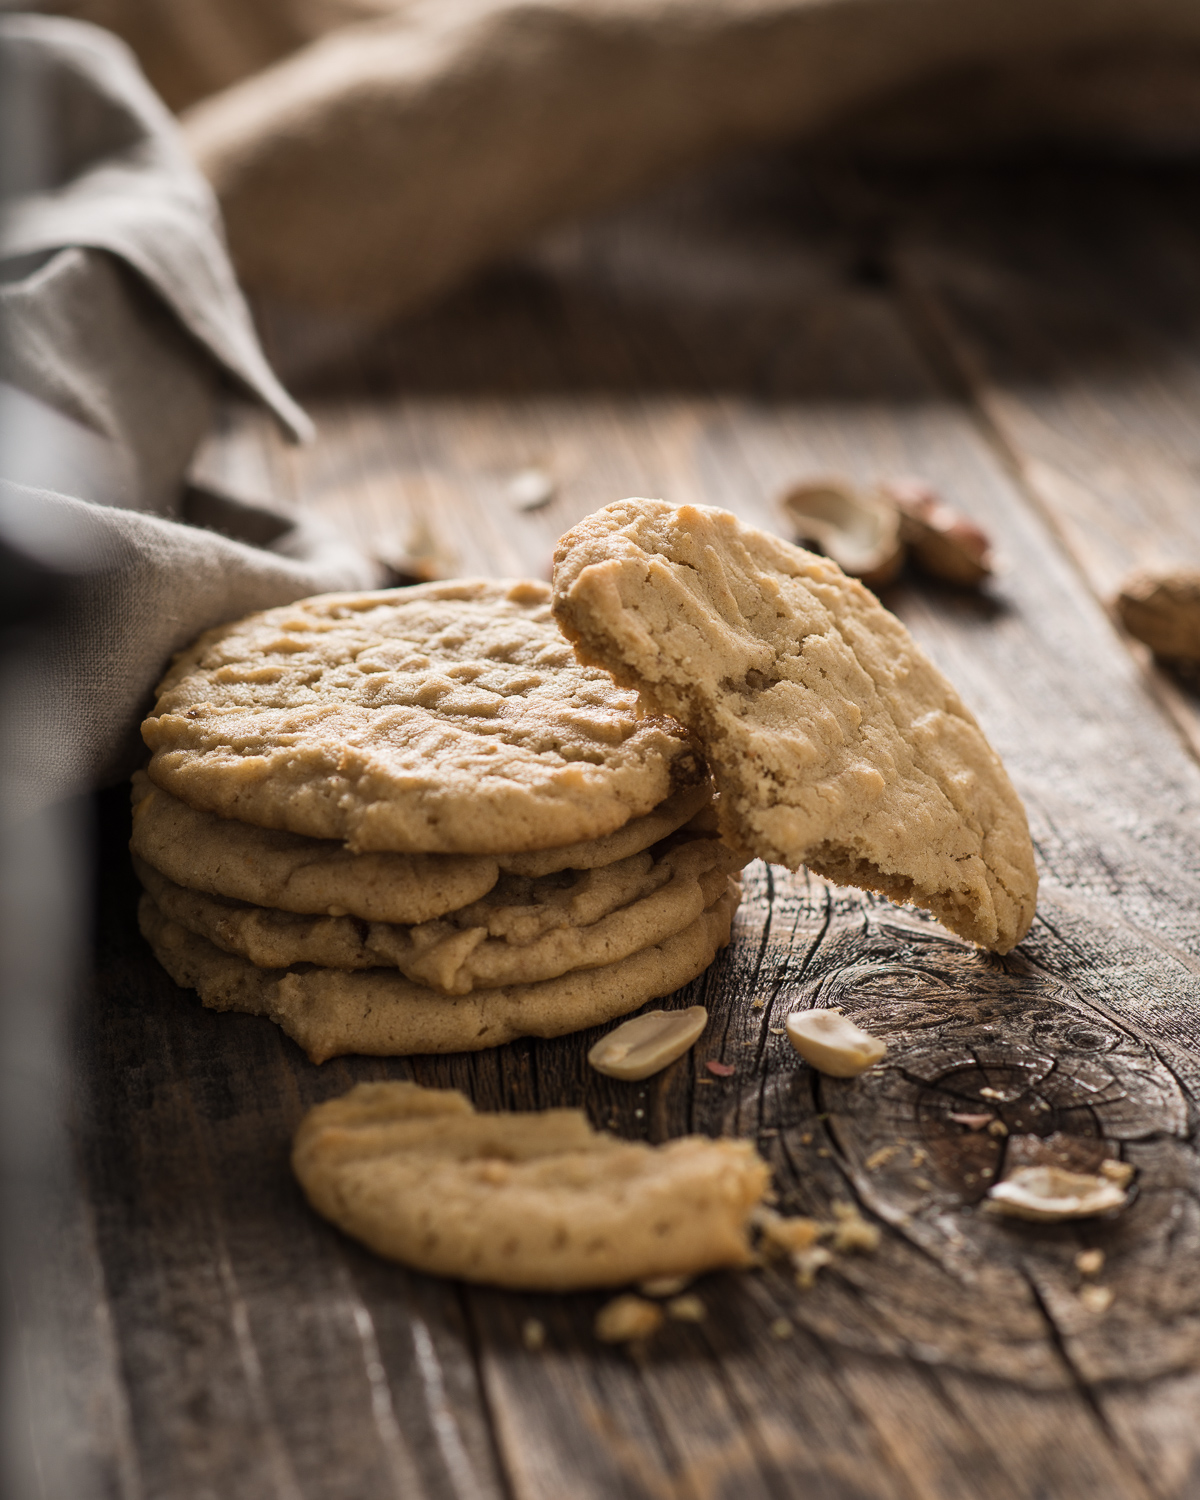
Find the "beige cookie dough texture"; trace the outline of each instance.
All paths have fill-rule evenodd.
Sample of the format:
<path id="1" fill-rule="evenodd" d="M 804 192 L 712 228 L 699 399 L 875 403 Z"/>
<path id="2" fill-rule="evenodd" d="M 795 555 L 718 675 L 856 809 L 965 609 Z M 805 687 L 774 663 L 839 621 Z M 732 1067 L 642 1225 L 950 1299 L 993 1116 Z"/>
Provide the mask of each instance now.
<path id="1" fill-rule="evenodd" d="M 655 712 L 673 715 L 696 732 L 717 784 L 719 814 L 726 837 L 769 861 L 810 868 L 837 883 L 858 885 L 930 909 L 950 930 L 986 948 L 1005 953 L 1027 932 L 1036 908 L 1037 877 L 1024 809 L 999 760 L 953 688 L 872 594 L 832 563 L 743 524 L 723 510 L 631 498 L 597 512 L 562 537 L 555 556 L 554 614 L 584 661 L 605 666 L 619 682 L 638 689 Z"/>
<path id="2" fill-rule="evenodd" d="M 294 1137 L 293 1169 L 314 1209 L 380 1254 L 422 1271 L 517 1289 L 559 1291 L 618 1285 L 654 1276 L 686 1275 L 752 1263 L 747 1220 L 769 1184 L 769 1170 L 749 1142 L 688 1137 L 658 1147 L 622 1141 L 592 1130 L 581 1110 L 481 1114 L 457 1091 L 430 1090 L 405 1082 L 366 1083 L 309 1111 Z"/>
<path id="3" fill-rule="evenodd" d="M 498 1046 L 523 1036 L 553 1037 L 600 1025 L 670 993 L 701 974 L 728 940 L 741 888 L 728 878 L 724 892 L 697 920 L 673 936 L 617 962 L 544 981 L 447 996 L 384 968 L 354 971 L 302 966 L 292 970 L 259 968 L 241 956 L 228 953 L 164 915 L 148 894 L 139 905 L 139 927 L 165 969 L 179 986 L 194 988 L 209 1009 L 266 1015 L 298 1043 L 316 1064 L 342 1054 L 400 1055 L 478 1050 Z"/>
<path id="4" fill-rule="evenodd" d="M 491 890 L 500 872 L 493 856 L 428 854 L 352 853 L 341 844 L 257 826 L 195 809 L 154 785 L 143 771 L 133 777 L 132 853 L 178 886 L 292 913 L 348 914 L 368 921 L 420 923 L 473 902 Z"/>
<path id="5" fill-rule="evenodd" d="M 158 703 L 143 725 L 151 781 L 195 808 L 230 818 L 318 838 L 343 840 L 355 851 L 492 854 L 544 849 L 607 836 L 701 775 L 687 735 L 672 720 L 641 715 L 636 695 L 616 687 L 605 672 L 579 666 L 550 616 L 548 588 L 536 582 L 467 581 L 372 593 L 317 596 L 207 632 L 177 658 L 160 687 Z"/>
<path id="6" fill-rule="evenodd" d="M 144 772 L 137 772 L 132 783 L 133 820 L 130 847 L 136 857 L 178 886 L 283 912 L 356 917 L 372 922 L 421 923 L 471 904 L 492 889 L 502 868 L 535 877 L 567 869 L 591 869 L 629 857 L 671 834 L 705 809 L 712 796 L 707 782 L 681 789 L 653 810 L 604 838 L 531 853 L 493 856 L 376 853 L 354 854 L 339 843 L 260 827 L 197 810 L 153 785 Z"/>
<path id="7" fill-rule="evenodd" d="M 508 876 L 479 901 L 439 919 L 413 926 L 364 922 L 348 917 L 303 916 L 237 902 L 180 887 L 135 857 L 137 874 L 163 914 L 229 952 L 241 955 L 259 967 L 280 968 L 306 962 L 340 969 L 395 967 L 412 980 L 448 994 L 554 978 L 571 971 L 604 966 L 672 936 L 696 920 L 725 891 L 727 879 L 742 863 L 717 839 L 699 839 L 640 854 L 602 869 L 530 879 Z"/>

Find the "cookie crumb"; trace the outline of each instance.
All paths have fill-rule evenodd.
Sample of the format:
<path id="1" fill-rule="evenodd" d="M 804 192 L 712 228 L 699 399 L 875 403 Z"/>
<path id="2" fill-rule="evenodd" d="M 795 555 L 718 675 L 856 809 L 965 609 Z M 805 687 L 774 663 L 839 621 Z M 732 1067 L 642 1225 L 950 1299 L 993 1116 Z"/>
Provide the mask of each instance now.
<path id="1" fill-rule="evenodd" d="M 1074 1262 L 1076 1268 L 1080 1275 L 1085 1277 L 1098 1275 L 1102 1271 L 1105 1261 L 1104 1251 L 1100 1249 L 1088 1249 L 1077 1253 Z"/>
<path id="2" fill-rule="evenodd" d="M 807 1251 L 830 1231 L 831 1226 L 821 1221 L 806 1216 L 786 1217 L 767 1209 L 759 1208 L 752 1221 L 761 1234 L 763 1249 L 768 1256 L 786 1257 Z"/>
<path id="3" fill-rule="evenodd" d="M 832 1206 L 835 1220 L 832 1242 L 833 1249 L 840 1253 L 874 1253 L 879 1247 L 881 1236 L 879 1228 L 865 1219 L 853 1204 L 836 1201 Z"/>
<path id="4" fill-rule="evenodd" d="M 647 1298 L 668 1298 L 677 1297 L 688 1285 L 691 1278 L 684 1275 L 666 1275 L 643 1280 L 638 1288 Z"/>
<path id="5" fill-rule="evenodd" d="M 874 1171 L 885 1164 L 903 1148 L 898 1145 L 894 1144 L 879 1147 L 865 1159 L 864 1166 L 867 1171 Z"/>
<path id="6" fill-rule="evenodd" d="M 1080 1303 L 1088 1312 L 1099 1315 L 1108 1311 L 1114 1301 L 1114 1293 L 1111 1287 L 1090 1284 L 1084 1286 L 1078 1294 Z"/>
<path id="7" fill-rule="evenodd" d="M 666 1303 L 666 1312 L 669 1317 L 677 1321 L 698 1323 L 704 1321 L 707 1315 L 705 1305 L 697 1295 L 691 1293 L 675 1297 Z"/>
<path id="8" fill-rule="evenodd" d="M 796 1272 L 795 1279 L 797 1287 L 804 1291 L 813 1288 L 818 1271 L 833 1262 L 833 1253 L 819 1245 L 793 1255 L 792 1260 Z"/>
<path id="9" fill-rule="evenodd" d="M 602 1342 L 623 1343 L 649 1337 L 664 1323 L 664 1314 L 657 1304 L 632 1294 L 621 1294 L 608 1303 L 597 1312 L 594 1326 L 595 1336 Z"/>
<path id="10" fill-rule="evenodd" d="M 781 1316 L 776 1318 L 770 1323 L 768 1331 L 772 1337 L 778 1340 L 783 1340 L 791 1337 L 794 1332 L 794 1327 L 790 1320 L 785 1317 Z"/>

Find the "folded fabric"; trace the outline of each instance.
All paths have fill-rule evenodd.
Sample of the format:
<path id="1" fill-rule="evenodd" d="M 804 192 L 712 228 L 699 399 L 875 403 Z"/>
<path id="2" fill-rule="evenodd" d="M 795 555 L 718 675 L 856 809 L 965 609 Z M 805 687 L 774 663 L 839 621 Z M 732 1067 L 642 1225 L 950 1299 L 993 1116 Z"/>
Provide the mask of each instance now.
<path id="1" fill-rule="evenodd" d="M 121 43 L 98 28 L 45 16 L 0 18 L 0 99 L 9 195 L 0 234 L 0 477 L 0 552 L 10 595 L 59 575 L 58 609 L 7 656 L 0 733 L 11 804 L 28 812 L 58 796 L 122 775 L 134 764 L 136 723 L 170 654 L 210 624 L 319 591 L 379 583 L 377 567 L 321 528 L 186 486 L 185 474 L 225 384 L 266 405 L 293 436 L 308 432 L 308 421 L 277 381 L 265 359 L 227 257 L 216 203 L 181 145 L 178 128 Z"/>
<path id="2" fill-rule="evenodd" d="M 177 0 L 50 0 L 35 7 L 91 22 L 110 29 L 131 47 L 155 90 L 172 109 L 180 109 L 255 72 L 338 27 L 403 9 L 411 0 L 241 0 L 197 0 L 182 4 Z"/>
<path id="3" fill-rule="evenodd" d="M 975 69 L 1036 69 L 1051 92 L 1061 79 L 1046 59 L 1081 57 L 1093 70 L 1045 123 L 1070 128 L 1072 99 L 1083 130 L 1107 125 L 1136 140 L 1139 118 L 1163 120 L 1142 68 L 1174 70 L 1173 106 L 1200 140 L 1200 89 L 1200 7 L 1192 0 L 409 0 L 384 18 L 341 28 L 198 105 L 184 115 L 185 137 L 222 203 L 235 264 L 245 284 L 291 302 L 383 315 L 411 308 L 548 225 L 609 205 L 669 174 L 741 145 L 812 137 L 899 92 Z M 1106 104 L 1124 69 L 1136 71 L 1141 93 Z M 1020 129 L 1031 97 L 1027 88 L 1013 96 L 1011 124 Z"/>
<path id="4" fill-rule="evenodd" d="M 29 814 L 63 794 L 126 777 L 144 756 L 137 729 L 155 685 L 171 655 L 215 623 L 310 594 L 361 586 L 362 559 L 318 525 L 279 522 L 277 539 L 269 550 L 197 527 L 53 495 L 0 481 L 0 536 L 27 557 L 65 575 L 50 621 L 25 636 L 7 661 L 3 678 L 0 748 L 12 811 Z M 224 519 L 228 523 L 241 509 L 232 506 Z"/>
<path id="5" fill-rule="evenodd" d="M 126 48 L 98 28 L 48 17 L 10 16 L 0 19 L 5 125 L 17 178 L 0 223 L 0 312 L 5 326 L 2 378 L 111 440 L 132 467 L 138 489 L 123 502 L 151 510 L 169 505 L 197 442 L 210 425 L 218 378 L 223 374 L 269 406 L 293 435 L 307 434 L 310 424 L 276 379 L 263 354 L 225 252 L 218 206 L 188 157 L 172 117 L 152 92 Z"/>

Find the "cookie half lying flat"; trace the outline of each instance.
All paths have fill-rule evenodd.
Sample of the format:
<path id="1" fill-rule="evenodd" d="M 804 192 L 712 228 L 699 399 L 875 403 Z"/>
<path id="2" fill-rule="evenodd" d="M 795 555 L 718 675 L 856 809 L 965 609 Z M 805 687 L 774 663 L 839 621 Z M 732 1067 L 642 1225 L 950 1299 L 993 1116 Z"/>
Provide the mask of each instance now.
<path id="1" fill-rule="evenodd" d="M 347 842 L 353 850 L 492 854 L 544 849 L 608 835 L 702 775 L 687 734 L 669 719 L 640 716 L 636 695 L 616 688 L 608 674 L 579 665 L 555 626 L 543 583 L 475 580 L 364 594 L 325 595 L 268 611 L 208 632 L 176 658 L 142 733 L 152 752 L 150 780 L 194 807 L 261 826 Z"/>
<path id="2" fill-rule="evenodd" d="M 867 590 L 830 562 L 741 523 L 726 511 L 633 498 L 591 515 L 561 539 L 555 556 L 554 614 L 584 661 L 604 666 L 623 684 L 637 688 L 656 712 L 673 715 L 695 731 L 717 783 L 722 830 L 727 838 L 765 859 L 793 867 L 803 864 L 836 883 L 857 885 L 930 909 L 949 929 L 986 948 L 1005 953 L 1026 933 L 1035 913 L 1037 878 L 1024 808 L 971 713 L 901 625 Z"/>
<path id="3" fill-rule="evenodd" d="M 727 879 L 742 863 L 718 839 L 697 839 L 642 853 L 596 871 L 564 873 L 532 880 L 507 875 L 481 900 L 441 919 L 413 926 L 362 922 L 349 917 L 305 916 L 237 902 L 180 887 L 135 857 L 136 872 L 162 914 L 215 944 L 264 968 L 285 968 L 301 962 L 348 970 L 394 967 L 416 982 L 446 994 L 466 994 L 475 989 L 536 982 L 581 969 L 601 967 L 668 938 L 693 922 L 724 892 Z"/>
<path id="4" fill-rule="evenodd" d="M 725 892 L 695 922 L 671 938 L 610 965 L 536 983 L 476 991 L 466 996 L 447 996 L 410 981 L 393 970 L 344 971 L 303 966 L 290 970 L 258 968 L 242 957 L 227 953 L 162 915 L 150 896 L 142 896 L 138 925 L 161 963 L 178 985 L 194 988 L 207 1008 L 269 1016 L 318 1063 L 342 1054 L 399 1055 L 468 1051 L 497 1046 L 526 1035 L 554 1037 L 602 1024 L 667 994 L 700 975 L 727 941 L 741 889 L 729 880 Z"/>
<path id="5" fill-rule="evenodd" d="M 593 1131 L 581 1110 L 479 1114 L 458 1091 L 426 1089 L 407 1082 L 366 1083 L 307 1112 L 297 1131 L 291 1163 L 309 1201 L 319 1213 L 378 1253 L 421 1271 L 518 1289 L 560 1291 L 618 1285 L 655 1276 L 686 1275 L 752 1263 L 747 1221 L 769 1184 L 769 1170 L 749 1142 L 689 1136 L 658 1147 L 624 1141 Z"/>
<path id="6" fill-rule="evenodd" d="M 492 856 L 377 853 L 353 854 L 340 843 L 260 827 L 195 809 L 153 784 L 143 771 L 133 777 L 132 853 L 179 886 L 291 913 L 347 914 L 370 921 L 420 923 L 482 898 L 495 884 L 500 866 Z"/>

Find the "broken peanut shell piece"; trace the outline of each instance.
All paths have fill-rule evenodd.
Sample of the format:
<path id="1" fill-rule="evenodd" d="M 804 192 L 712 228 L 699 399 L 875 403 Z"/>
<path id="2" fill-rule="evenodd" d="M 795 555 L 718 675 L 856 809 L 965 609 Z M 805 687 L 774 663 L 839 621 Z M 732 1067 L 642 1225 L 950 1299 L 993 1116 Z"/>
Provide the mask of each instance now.
<path id="1" fill-rule="evenodd" d="M 861 1029 L 836 1009 L 820 1009 L 792 1013 L 787 1018 L 786 1027 L 789 1041 L 802 1058 L 819 1071 L 833 1077 L 846 1078 L 855 1077 L 882 1059 L 887 1052 L 886 1043 Z"/>
<path id="2" fill-rule="evenodd" d="M 884 585 L 896 577 L 905 559 L 897 509 L 872 493 L 858 490 L 844 480 L 829 478 L 800 483 L 788 491 L 780 502 L 799 539 L 814 543 L 845 572 L 872 586 Z"/>
<path id="3" fill-rule="evenodd" d="M 700 1005 L 681 1010 L 667 1011 L 659 1009 L 631 1018 L 607 1033 L 588 1053 L 589 1064 L 597 1071 L 608 1076 L 627 1081 L 641 1080 L 664 1069 L 691 1048 L 707 1024 L 707 1010 Z"/>
<path id="4" fill-rule="evenodd" d="M 987 1207 L 993 1212 L 1037 1222 L 1053 1222 L 1097 1216 L 1124 1207 L 1129 1199 L 1123 1187 L 1101 1175 L 1076 1173 L 1052 1166 L 1030 1166 L 1019 1168 L 989 1190 Z"/>
<path id="5" fill-rule="evenodd" d="M 1117 611 L 1127 631 L 1150 647 L 1155 654 L 1163 658 L 1179 660 L 1200 660 L 1200 568 L 1184 568 L 1165 572 L 1140 571 L 1126 578 L 1115 601 Z"/>
<path id="6" fill-rule="evenodd" d="M 943 503 L 931 486 L 919 479 L 902 478 L 882 482 L 879 487 L 880 496 L 899 511 L 899 535 L 920 567 L 932 575 L 962 587 L 976 587 L 992 573 L 989 538 L 979 527 Z"/>

